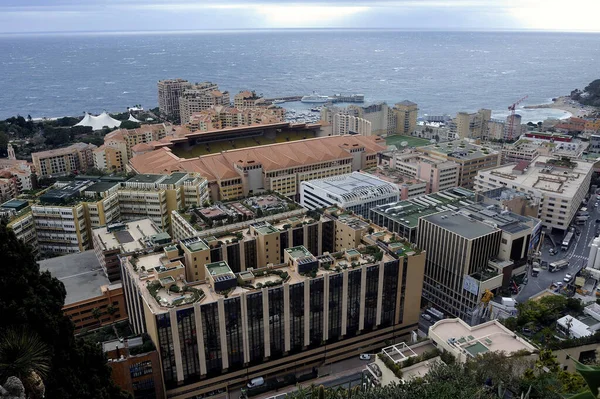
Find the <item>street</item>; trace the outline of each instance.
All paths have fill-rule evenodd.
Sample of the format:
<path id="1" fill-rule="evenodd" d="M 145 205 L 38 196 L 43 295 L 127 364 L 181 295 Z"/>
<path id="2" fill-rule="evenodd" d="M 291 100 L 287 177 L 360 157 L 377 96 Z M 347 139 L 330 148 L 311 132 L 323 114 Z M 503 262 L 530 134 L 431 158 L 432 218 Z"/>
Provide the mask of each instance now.
<path id="1" fill-rule="evenodd" d="M 542 254 L 542 260 L 551 263 L 564 259 L 569 261 L 569 265 L 567 269 L 552 273 L 547 270 L 541 270 L 537 277 L 527 276 L 528 281 L 527 285 L 522 286 L 521 290 L 515 298 L 518 302 L 523 302 L 532 296 L 550 287 L 553 282 L 563 281 L 564 276 L 568 273 L 573 275 L 582 268 L 586 266 L 591 242 L 595 238 L 596 229 L 600 228 L 600 224 L 595 223 L 596 218 L 600 218 L 600 211 L 594 204 L 598 197 L 596 195 L 592 195 L 588 204 L 589 217 L 587 221 L 584 225 L 577 225 L 576 228 L 580 230 L 581 234 L 574 236 L 574 241 L 566 252 L 559 249 L 565 233 L 558 235 L 552 235 L 559 251 L 557 255 L 550 255 L 549 250 L 552 246 L 549 237 L 545 239 L 541 250 Z"/>

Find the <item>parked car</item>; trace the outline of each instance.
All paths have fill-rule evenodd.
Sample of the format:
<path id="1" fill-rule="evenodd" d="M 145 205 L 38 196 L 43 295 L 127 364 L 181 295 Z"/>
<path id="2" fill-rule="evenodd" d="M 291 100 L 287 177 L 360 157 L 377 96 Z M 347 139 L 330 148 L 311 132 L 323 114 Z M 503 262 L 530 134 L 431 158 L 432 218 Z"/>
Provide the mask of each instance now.
<path id="1" fill-rule="evenodd" d="M 522 334 L 528 337 L 531 337 L 533 335 L 533 331 L 531 329 L 527 328 L 523 328 L 522 330 Z"/>
<path id="2" fill-rule="evenodd" d="M 360 360 L 370 360 L 371 358 L 372 357 L 368 354 L 360 354 L 360 357 L 359 355 Z"/>
<path id="3" fill-rule="evenodd" d="M 431 321 L 432 319 L 432 317 L 431 316 L 427 314 L 424 314 L 422 315 L 423 319 L 424 319 L 428 321 Z"/>
<path id="4" fill-rule="evenodd" d="M 554 285 L 558 286 L 556 287 L 561 287 L 563 286 L 563 282 L 559 281 L 557 282 L 554 283 Z"/>
<path id="5" fill-rule="evenodd" d="M 564 278 L 563 281 L 566 283 L 570 282 L 573 276 L 569 273 L 567 273 Z"/>
<path id="6" fill-rule="evenodd" d="M 252 388 L 260 386 L 262 386 L 265 382 L 263 377 L 258 377 L 253 379 L 247 384 L 248 389 L 249 388 Z"/>

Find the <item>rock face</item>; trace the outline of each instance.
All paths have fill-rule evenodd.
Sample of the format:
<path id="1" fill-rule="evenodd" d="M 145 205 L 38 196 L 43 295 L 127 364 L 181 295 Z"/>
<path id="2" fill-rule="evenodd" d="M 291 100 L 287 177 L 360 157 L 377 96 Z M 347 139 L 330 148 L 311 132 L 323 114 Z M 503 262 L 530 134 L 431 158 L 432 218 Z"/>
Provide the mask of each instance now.
<path id="1" fill-rule="evenodd" d="M 0 386 L 0 399 L 26 399 L 25 393 L 25 389 L 23 384 L 18 378 L 13 376 L 14 377 L 9 377 L 6 381 L 3 386 Z"/>

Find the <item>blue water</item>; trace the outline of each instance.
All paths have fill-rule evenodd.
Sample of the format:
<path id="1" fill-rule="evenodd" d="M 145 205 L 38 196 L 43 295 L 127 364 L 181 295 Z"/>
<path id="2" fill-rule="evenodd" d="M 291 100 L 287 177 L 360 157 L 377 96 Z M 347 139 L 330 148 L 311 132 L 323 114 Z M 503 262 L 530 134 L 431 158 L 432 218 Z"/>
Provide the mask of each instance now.
<path id="1" fill-rule="evenodd" d="M 503 112 L 509 104 L 528 94 L 526 105 L 547 102 L 553 97 L 566 94 L 600 77 L 600 35 L 567 33 L 492 33 L 377 31 L 269 31 L 153 34 L 99 34 L 28 36 L 0 36 L 0 119 L 16 114 L 53 117 L 103 111 L 118 112 L 137 103 L 149 109 L 157 105 L 157 80 L 178 77 L 196 81 L 213 81 L 233 93 L 245 89 L 253 89 L 270 97 L 307 94 L 315 90 L 320 94 L 349 93 L 364 93 L 369 101 L 396 101 L 408 99 L 418 103 L 422 114 L 453 114 L 458 111 L 471 111 L 484 107 Z"/>

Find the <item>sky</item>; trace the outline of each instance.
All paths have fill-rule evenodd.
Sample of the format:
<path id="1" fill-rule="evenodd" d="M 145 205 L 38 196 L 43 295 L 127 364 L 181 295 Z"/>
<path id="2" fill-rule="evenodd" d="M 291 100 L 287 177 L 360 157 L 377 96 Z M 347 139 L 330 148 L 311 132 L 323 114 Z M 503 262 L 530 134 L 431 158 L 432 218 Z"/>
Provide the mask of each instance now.
<path id="1" fill-rule="evenodd" d="M 183 30 L 250 29 L 313 28 L 363 28 L 441 30 L 545 30 L 568 31 L 600 31 L 600 24 L 597 17 L 600 13 L 600 0 L 356 0 L 170 0 L 0 0 L 0 33 L 106 31 L 160 31 Z"/>

